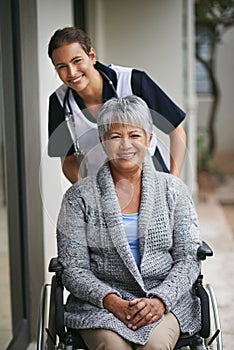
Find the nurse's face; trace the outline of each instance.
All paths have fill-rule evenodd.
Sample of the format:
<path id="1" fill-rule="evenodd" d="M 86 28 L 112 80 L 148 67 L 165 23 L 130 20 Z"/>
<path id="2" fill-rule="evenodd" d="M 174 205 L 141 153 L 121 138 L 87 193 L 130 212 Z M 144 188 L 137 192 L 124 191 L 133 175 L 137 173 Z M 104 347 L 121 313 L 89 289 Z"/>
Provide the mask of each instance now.
<path id="1" fill-rule="evenodd" d="M 137 170 L 142 167 L 142 163 L 149 145 L 150 145 L 151 137 L 147 137 L 146 131 L 137 126 L 131 125 L 114 124 L 110 130 L 105 136 L 102 142 L 104 149 L 110 161 L 111 166 L 112 170 L 115 170 L 123 174 L 127 172 L 131 172 Z"/>
<path id="2" fill-rule="evenodd" d="M 94 66 L 96 60 L 96 56 L 95 52 L 93 48 L 91 48 L 89 55 L 86 53 L 78 42 L 66 44 L 54 50 L 52 55 L 52 59 L 56 70 L 60 78 L 63 82 L 65 84 L 76 91 L 78 93 L 83 91 L 89 86 L 92 77 L 95 72 L 97 72 Z"/>

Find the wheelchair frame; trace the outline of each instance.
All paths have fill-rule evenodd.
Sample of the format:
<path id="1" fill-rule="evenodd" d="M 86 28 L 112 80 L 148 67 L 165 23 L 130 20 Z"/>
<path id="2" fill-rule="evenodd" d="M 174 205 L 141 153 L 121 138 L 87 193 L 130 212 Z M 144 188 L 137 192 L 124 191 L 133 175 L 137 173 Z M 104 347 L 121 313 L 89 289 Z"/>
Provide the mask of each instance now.
<path id="1" fill-rule="evenodd" d="M 63 267 L 58 262 L 58 258 L 52 258 L 49 265 L 49 272 L 54 273 L 51 284 L 44 284 L 41 289 L 41 295 L 39 313 L 38 329 L 37 350 L 72 350 L 79 349 L 88 350 L 82 339 L 77 332 L 71 329 L 66 329 L 64 322 L 64 287 L 62 283 L 62 277 Z M 198 334 L 190 336 L 181 335 L 174 349 L 175 350 L 183 349 L 200 350 L 223 350 L 221 328 L 217 304 L 214 290 L 210 284 L 203 285 L 203 275 L 200 273 L 193 286 L 193 292 L 200 298 L 201 306 L 201 319 L 202 327 Z M 209 256 L 213 256 L 213 251 L 204 241 L 197 251 L 198 260 L 203 261 Z M 46 312 L 49 304 L 49 317 L 47 317 Z M 48 304 L 48 293 L 50 287 L 50 299 Z M 211 322 L 214 329 L 211 331 Z M 44 326 L 47 322 L 47 327 Z"/>

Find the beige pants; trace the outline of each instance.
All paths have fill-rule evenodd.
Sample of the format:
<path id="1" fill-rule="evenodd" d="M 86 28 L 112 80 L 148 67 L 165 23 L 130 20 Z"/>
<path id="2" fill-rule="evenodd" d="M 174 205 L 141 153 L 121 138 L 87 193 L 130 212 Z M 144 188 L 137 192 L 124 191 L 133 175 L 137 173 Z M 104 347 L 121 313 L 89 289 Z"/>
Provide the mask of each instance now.
<path id="1" fill-rule="evenodd" d="M 83 339 L 89 350 L 155 350 L 169 350 L 173 349 L 179 337 L 180 333 L 179 323 L 176 318 L 172 313 L 167 313 L 164 318 L 154 329 L 152 333 L 148 342 L 144 345 L 140 345 L 134 344 L 124 339 L 116 333 L 112 331 L 103 329 L 91 329 L 79 330 L 79 333 Z"/>

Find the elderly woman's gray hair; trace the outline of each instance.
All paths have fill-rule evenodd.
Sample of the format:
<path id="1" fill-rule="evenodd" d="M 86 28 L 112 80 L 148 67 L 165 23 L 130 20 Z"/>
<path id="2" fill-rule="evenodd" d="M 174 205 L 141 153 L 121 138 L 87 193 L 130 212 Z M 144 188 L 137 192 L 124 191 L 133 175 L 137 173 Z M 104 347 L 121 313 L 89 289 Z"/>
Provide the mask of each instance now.
<path id="1" fill-rule="evenodd" d="M 146 103 L 140 98 L 134 95 L 133 95 L 122 98 L 113 98 L 104 103 L 100 109 L 97 118 L 98 130 L 100 139 L 104 138 L 106 133 L 112 128 L 113 124 L 119 123 L 120 124 L 127 124 L 136 126 L 141 128 L 145 130 L 147 135 L 150 136 L 152 133 L 153 128 L 153 124 L 151 114 L 149 109 Z"/>

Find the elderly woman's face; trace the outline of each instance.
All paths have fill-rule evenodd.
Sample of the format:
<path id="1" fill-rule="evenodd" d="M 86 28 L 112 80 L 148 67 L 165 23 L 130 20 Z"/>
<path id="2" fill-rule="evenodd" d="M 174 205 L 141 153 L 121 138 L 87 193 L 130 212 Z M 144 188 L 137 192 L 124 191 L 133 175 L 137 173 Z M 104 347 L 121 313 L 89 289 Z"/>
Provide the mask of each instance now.
<path id="1" fill-rule="evenodd" d="M 135 167 L 139 168 L 139 166 L 141 167 L 144 157 L 149 146 L 150 145 L 151 137 L 147 137 L 146 131 L 139 127 L 131 125 L 114 124 L 110 130 L 105 136 L 102 142 L 104 149 L 111 163 L 111 165 L 118 168 L 118 170 L 129 170 Z"/>

